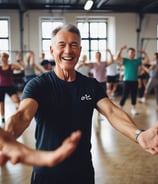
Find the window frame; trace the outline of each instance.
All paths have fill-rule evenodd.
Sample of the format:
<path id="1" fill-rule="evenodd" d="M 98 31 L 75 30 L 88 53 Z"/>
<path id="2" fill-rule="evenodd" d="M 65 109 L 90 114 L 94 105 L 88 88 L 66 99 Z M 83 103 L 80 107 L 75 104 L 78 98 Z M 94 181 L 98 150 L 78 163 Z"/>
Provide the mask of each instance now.
<path id="1" fill-rule="evenodd" d="M 3 49 L 3 43 L 1 48 L 1 44 L 0 47 L 0 52 L 5 52 L 9 53 L 10 51 L 10 55 L 11 54 L 10 50 L 11 51 L 10 36 L 10 18 L 8 17 L 0 17 L 0 22 L 3 21 L 7 21 L 8 27 L 8 31 L 7 29 L 8 34 L 9 35 L 5 36 L 0 35 L 0 40 L 7 40 L 8 44 L 7 42 L 8 47 L 5 49 Z M 0 27 L 2 27 L 1 25 Z"/>
<path id="2" fill-rule="evenodd" d="M 48 59 L 52 59 L 52 57 L 50 55 L 49 49 L 50 43 L 47 47 L 47 49 L 44 49 L 44 42 L 47 41 L 51 43 L 51 32 L 55 27 L 53 24 L 57 23 L 58 22 L 62 22 L 60 23 L 64 24 L 64 18 L 62 17 L 40 17 L 40 30 L 39 28 L 40 32 L 40 53 L 44 52 L 45 53 L 45 57 Z M 50 36 L 48 37 L 43 37 L 42 23 L 46 23 L 44 22 L 52 23 L 52 28 L 52 29 L 50 32 Z"/>
<path id="3" fill-rule="evenodd" d="M 88 50 L 82 50 L 82 51 L 81 55 L 86 54 L 89 60 L 94 61 L 95 59 L 94 53 L 98 51 L 100 51 L 102 55 L 102 60 L 103 60 L 107 59 L 107 55 L 105 51 L 107 49 L 108 43 L 108 18 L 100 17 L 102 18 L 91 17 L 87 18 L 83 17 L 78 17 L 76 21 L 76 24 L 78 28 L 78 23 L 88 23 L 88 37 L 85 37 L 87 38 L 81 36 L 81 39 L 82 41 L 87 40 L 88 42 Z M 105 29 L 106 27 L 105 33 L 106 31 L 105 35 L 107 36 L 103 37 L 91 37 L 90 26 L 91 23 L 105 23 Z M 93 49 L 92 47 L 92 43 L 93 41 L 97 41 L 98 42 L 102 40 L 105 41 L 105 48 L 101 49 L 99 49 L 99 46 L 97 49 Z M 92 55 L 93 52 L 93 57 Z"/>

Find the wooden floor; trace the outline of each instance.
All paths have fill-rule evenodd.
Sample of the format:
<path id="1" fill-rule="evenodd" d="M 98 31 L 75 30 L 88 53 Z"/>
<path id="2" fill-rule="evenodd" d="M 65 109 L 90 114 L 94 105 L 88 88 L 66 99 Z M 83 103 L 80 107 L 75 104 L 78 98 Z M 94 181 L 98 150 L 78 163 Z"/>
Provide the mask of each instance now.
<path id="1" fill-rule="evenodd" d="M 141 149 L 138 144 L 134 143 L 122 135 L 111 127 L 103 116 L 98 122 L 97 118 L 97 112 L 95 111 L 93 116 L 92 133 L 92 150 L 93 160 L 95 171 L 96 184 L 158 184 L 158 156 L 153 156 L 146 152 Z M 31 173 L 32 168 L 30 167 L 19 164 L 15 166 L 7 162 L 7 166 L 1 167 L 0 174 L 0 184 L 29 184 Z M 139 114 L 134 117 L 133 118 L 138 126 L 140 128 L 144 129 L 149 127 L 153 125 L 158 118 L 158 114 L 155 110 L 155 101 L 154 97 L 150 96 L 146 104 L 138 104 L 137 107 Z M 33 147 L 34 145 L 34 121 L 32 121 L 31 125 L 26 131 L 19 139 L 20 141 L 25 143 Z M 6 115 L 7 117 L 11 115 L 15 110 L 15 108 L 8 97 L 6 97 L 6 106 L 7 110 Z M 125 106 L 125 110 L 130 114 L 130 100 L 128 99 Z M 113 103 L 118 104 L 119 100 L 118 96 Z"/>

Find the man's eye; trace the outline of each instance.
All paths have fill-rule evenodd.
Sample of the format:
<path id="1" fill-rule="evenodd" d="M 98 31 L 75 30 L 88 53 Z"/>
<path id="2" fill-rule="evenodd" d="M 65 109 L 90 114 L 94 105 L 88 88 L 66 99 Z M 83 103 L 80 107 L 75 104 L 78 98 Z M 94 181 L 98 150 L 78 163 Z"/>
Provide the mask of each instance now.
<path id="1" fill-rule="evenodd" d="M 57 46 L 62 47 L 66 46 L 64 45 L 66 44 L 60 44 Z"/>
<path id="2" fill-rule="evenodd" d="M 78 45 L 79 44 L 73 43 L 70 45 L 74 48 L 78 47 Z"/>

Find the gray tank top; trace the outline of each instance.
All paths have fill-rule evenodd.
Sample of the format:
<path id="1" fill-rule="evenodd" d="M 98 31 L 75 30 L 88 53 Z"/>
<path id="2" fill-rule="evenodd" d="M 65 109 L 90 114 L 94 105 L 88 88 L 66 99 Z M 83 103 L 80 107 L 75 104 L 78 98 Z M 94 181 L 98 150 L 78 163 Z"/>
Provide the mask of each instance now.
<path id="1" fill-rule="evenodd" d="M 35 71 L 33 66 L 31 65 L 30 64 L 28 61 L 27 65 L 26 65 L 24 70 L 25 76 L 35 75 Z"/>

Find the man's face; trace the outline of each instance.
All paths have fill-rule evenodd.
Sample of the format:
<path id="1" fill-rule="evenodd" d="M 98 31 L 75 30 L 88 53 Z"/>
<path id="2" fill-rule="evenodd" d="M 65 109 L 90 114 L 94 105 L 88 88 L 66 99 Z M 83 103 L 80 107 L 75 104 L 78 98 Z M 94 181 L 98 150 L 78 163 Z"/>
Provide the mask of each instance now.
<path id="1" fill-rule="evenodd" d="M 96 61 L 101 61 L 101 53 L 100 52 L 96 52 L 95 58 L 96 56 Z"/>
<path id="2" fill-rule="evenodd" d="M 75 34 L 67 31 L 65 30 L 60 30 L 56 35 L 54 39 L 52 41 L 52 46 L 50 47 L 50 51 L 56 63 L 57 69 L 58 67 L 61 68 L 63 70 L 69 71 L 70 70 L 74 70 L 74 68 L 76 64 L 78 61 L 80 54 L 81 50 L 80 41 L 79 37 Z"/>
<path id="3" fill-rule="evenodd" d="M 128 49 L 128 56 L 130 59 L 134 59 L 135 57 L 135 50 L 130 49 L 129 51 Z"/>

